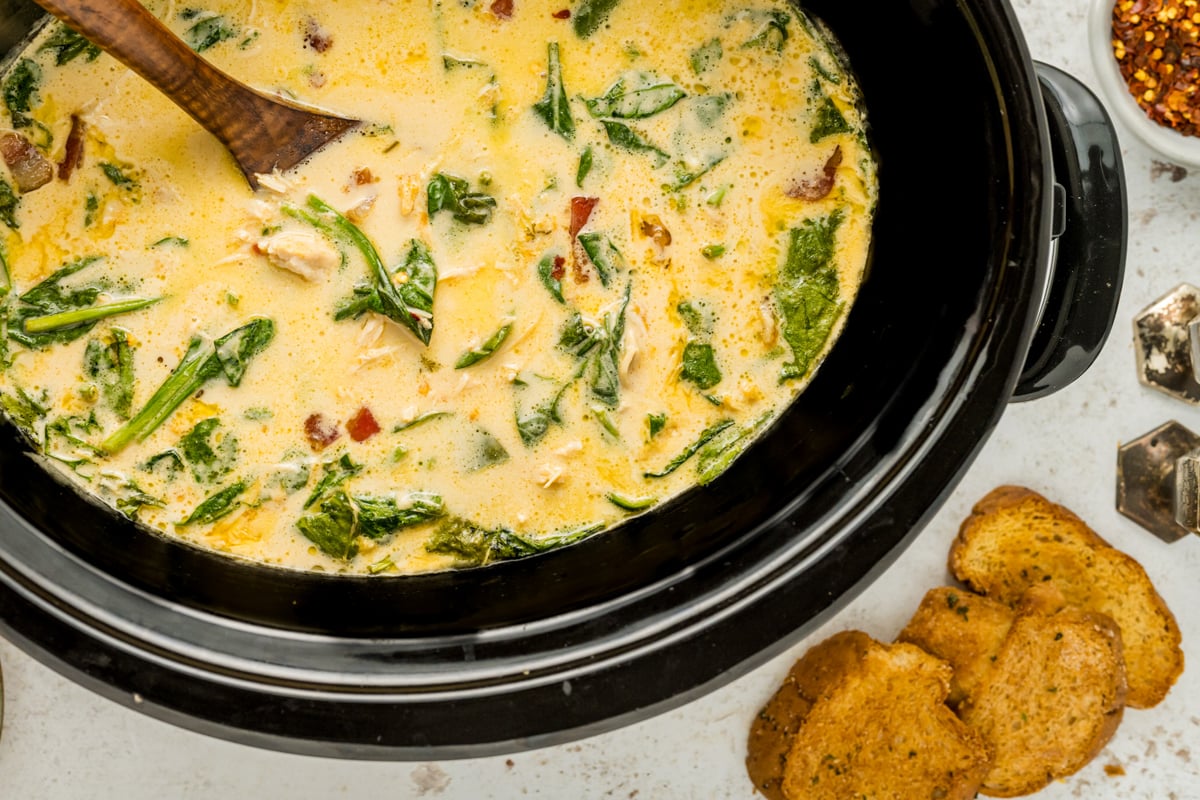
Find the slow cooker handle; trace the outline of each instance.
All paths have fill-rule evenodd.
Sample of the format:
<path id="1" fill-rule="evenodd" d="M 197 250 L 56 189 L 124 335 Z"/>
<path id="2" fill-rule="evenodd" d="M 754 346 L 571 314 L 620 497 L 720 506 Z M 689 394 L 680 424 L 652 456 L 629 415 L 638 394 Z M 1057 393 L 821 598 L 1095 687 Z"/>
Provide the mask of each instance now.
<path id="1" fill-rule="evenodd" d="M 1025 401 L 1048 395 L 1069 385 L 1087 370 L 1099 354 L 1113 324 L 1123 280 L 1127 238 L 1127 200 L 1122 158 L 1117 135 L 1108 113 L 1093 93 L 1077 79 L 1054 67 L 1036 62 L 1048 122 L 1055 180 L 1055 246 L 1045 304 L 1012 400 Z"/>

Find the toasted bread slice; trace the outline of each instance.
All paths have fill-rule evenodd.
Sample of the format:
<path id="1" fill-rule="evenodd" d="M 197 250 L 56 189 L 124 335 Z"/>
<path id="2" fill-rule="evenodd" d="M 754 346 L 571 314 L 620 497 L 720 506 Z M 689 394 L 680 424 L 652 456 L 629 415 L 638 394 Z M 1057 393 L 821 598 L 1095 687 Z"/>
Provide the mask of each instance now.
<path id="1" fill-rule="evenodd" d="M 756 788 L 770 800 L 784 800 L 782 783 L 787 755 L 800 724 L 810 711 L 816 699 L 844 674 L 856 668 L 873 642 L 869 636 L 859 631 L 842 631 L 814 646 L 794 665 L 773 697 L 759 713 L 751 728 L 746 763 L 748 773 Z"/>
<path id="2" fill-rule="evenodd" d="M 788 708 L 799 711 L 799 719 L 781 726 L 794 730 L 783 768 L 781 795 L 789 800 L 820 800 L 867 796 L 880 799 L 941 798 L 948 800 L 967 800 L 974 796 L 990 764 L 990 752 L 981 735 L 967 726 L 945 704 L 951 672 L 948 664 L 909 644 L 883 645 L 858 632 L 845 632 L 809 651 L 793 669 L 788 685 L 803 702 L 788 701 Z M 779 713 L 784 706 L 773 699 L 764 712 Z M 759 788 L 772 780 L 751 772 Z"/>
<path id="3" fill-rule="evenodd" d="M 1129 705 L 1140 709 L 1154 706 L 1164 698 L 1183 670 L 1180 630 L 1175 619 L 1139 563 L 1109 545 L 1074 514 L 1029 489 L 1005 485 L 983 497 L 962 526 L 950 553 L 949 566 L 954 575 L 974 590 L 1012 606 L 1030 586 L 1053 581 L 1071 606 L 1110 615 L 1120 627 L 1125 654 Z"/>
<path id="4" fill-rule="evenodd" d="M 983 677 L 991 668 L 1013 624 L 1015 613 L 1008 606 L 962 589 L 950 587 L 940 587 L 928 591 L 914 615 L 898 636 L 898 641 L 911 643 L 950 663 L 954 670 L 947 703 L 955 709 L 977 689 Z"/>
<path id="5" fill-rule="evenodd" d="M 958 708 L 960 718 L 981 732 L 994 751 L 994 761 L 980 789 L 984 794 L 1006 798 L 1035 792 L 1056 779 L 1070 775 L 1089 762 L 1111 738 L 1120 723 L 1127 693 L 1120 630 L 1110 617 L 1065 606 L 1061 593 L 1051 583 L 1030 588 L 1015 610 L 965 591 L 942 588 L 930 591 L 901 637 L 950 662 L 958 676 L 962 698 Z"/>

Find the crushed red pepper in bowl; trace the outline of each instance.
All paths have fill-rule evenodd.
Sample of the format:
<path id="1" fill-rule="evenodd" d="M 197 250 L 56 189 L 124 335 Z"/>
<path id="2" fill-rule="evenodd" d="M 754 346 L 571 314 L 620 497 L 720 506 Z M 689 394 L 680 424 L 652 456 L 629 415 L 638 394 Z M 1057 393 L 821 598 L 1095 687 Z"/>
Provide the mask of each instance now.
<path id="1" fill-rule="evenodd" d="M 1117 0 L 1112 11 L 1112 48 L 1123 78 L 1130 93 L 1152 121 L 1189 136 L 1200 136 L 1200 0 Z"/>

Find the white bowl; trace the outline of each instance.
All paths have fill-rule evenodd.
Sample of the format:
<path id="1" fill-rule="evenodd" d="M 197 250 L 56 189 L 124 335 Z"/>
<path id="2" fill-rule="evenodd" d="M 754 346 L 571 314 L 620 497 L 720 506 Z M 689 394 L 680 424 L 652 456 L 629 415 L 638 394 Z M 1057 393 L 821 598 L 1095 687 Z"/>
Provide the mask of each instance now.
<path id="1" fill-rule="evenodd" d="M 1091 53 L 1102 91 L 1105 96 L 1110 112 L 1147 144 L 1169 161 L 1187 166 L 1200 167 L 1200 137 L 1184 135 L 1149 118 L 1130 92 L 1120 71 L 1112 46 L 1112 13 L 1115 0 L 1093 0 L 1088 26 L 1088 35 Z"/>

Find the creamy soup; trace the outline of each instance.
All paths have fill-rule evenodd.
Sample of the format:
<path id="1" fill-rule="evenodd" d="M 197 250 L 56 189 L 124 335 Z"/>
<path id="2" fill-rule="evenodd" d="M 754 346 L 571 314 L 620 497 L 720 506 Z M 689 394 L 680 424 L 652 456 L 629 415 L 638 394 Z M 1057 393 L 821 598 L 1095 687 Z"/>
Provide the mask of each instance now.
<path id="1" fill-rule="evenodd" d="M 364 120 L 362 126 L 290 173 L 263 175 L 253 191 L 217 142 L 136 76 L 56 22 L 47 26 L 4 72 L 0 146 L 8 171 L 0 187 L 0 227 L 7 270 L 0 397 L 8 417 L 31 437 L 47 467 L 143 525 L 231 555 L 291 568 L 393 574 L 468 566 L 535 553 L 603 531 L 719 475 L 809 382 L 840 331 L 863 274 L 877 186 L 858 91 L 829 36 L 791 5 L 760 0 L 660 0 L 652 9 L 631 0 L 292 1 L 202 0 L 202 4 L 148 2 L 151 11 L 219 67 L 259 88 Z"/>

